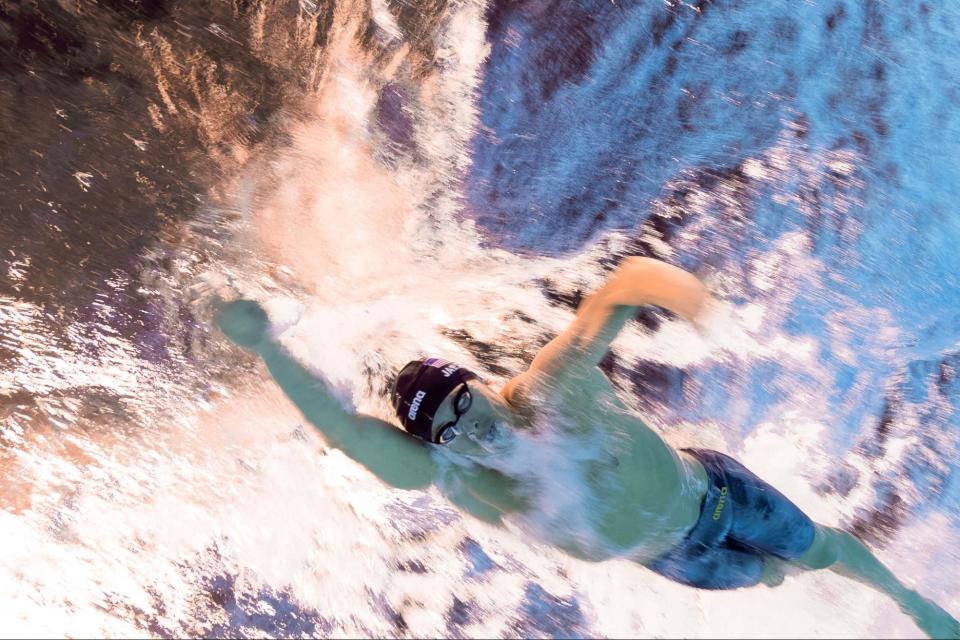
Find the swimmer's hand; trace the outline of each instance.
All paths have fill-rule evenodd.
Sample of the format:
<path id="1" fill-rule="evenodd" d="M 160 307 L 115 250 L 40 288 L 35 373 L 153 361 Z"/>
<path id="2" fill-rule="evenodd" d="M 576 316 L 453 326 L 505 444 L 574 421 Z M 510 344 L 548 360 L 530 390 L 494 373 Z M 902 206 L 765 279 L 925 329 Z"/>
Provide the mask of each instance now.
<path id="1" fill-rule="evenodd" d="M 238 345 L 255 351 L 269 336 L 269 323 L 267 315 L 258 303 L 250 300 L 239 299 L 230 302 L 221 304 L 216 315 L 216 322 L 225 335 Z"/>

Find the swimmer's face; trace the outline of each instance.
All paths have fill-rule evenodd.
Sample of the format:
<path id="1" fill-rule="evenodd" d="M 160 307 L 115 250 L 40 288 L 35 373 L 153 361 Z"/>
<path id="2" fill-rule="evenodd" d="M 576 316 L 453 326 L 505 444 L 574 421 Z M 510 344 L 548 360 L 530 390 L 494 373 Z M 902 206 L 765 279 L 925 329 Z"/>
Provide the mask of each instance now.
<path id="1" fill-rule="evenodd" d="M 511 415 L 508 405 L 501 395 L 495 392 L 486 385 L 476 380 L 470 380 L 456 387 L 449 393 L 435 413 L 431 427 L 432 441 L 455 452 L 476 455 L 495 452 L 505 441 Z"/>

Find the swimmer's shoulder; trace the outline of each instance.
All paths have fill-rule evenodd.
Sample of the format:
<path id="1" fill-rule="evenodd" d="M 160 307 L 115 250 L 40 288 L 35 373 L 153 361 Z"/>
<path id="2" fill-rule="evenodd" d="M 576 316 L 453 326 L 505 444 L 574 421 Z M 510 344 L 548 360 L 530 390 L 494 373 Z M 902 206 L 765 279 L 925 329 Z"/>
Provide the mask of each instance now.
<path id="1" fill-rule="evenodd" d="M 517 376 L 508 381 L 500 391 L 501 395 L 507 403 L 516 408 L 523 404 L 526 388 L 529 385 L 528 374 L 524 373 Z"/>
<path id="2" fill-rule="evenodd" d="M 537 407 L 570 399 L 570 391 L 582 389 L 585 381 L 594 381 L 593 378 L 605 379 L 595 367 L 588 368 L 573 368 L 555 371 L 553 375 L 548 376 L 533 369 L 528 370 L 508 381 L 499 393 L 518 414 L 526 415 L 537 411 Z M 592 369 L 596 371 L 592 377 L 587 369 Z"/>
<path id="3" fill-rule="evenodd" d="M 531 426 L 536 422 L 537 416 L 546 413 L 555 415 L 578 411 L 584 404 L 593 402 L 592 396 L 581 392 L 580 378 L 574 378 L 563 372 L 549 376 L 530 370 L 510 380 L 501 391 L 502 396 L 510 406 L 516 419 L 513 425 L 521 428 Z"/>
<path id="4" fill-rule="evenodd" d="M 529 424 L 535 412 L 533 403 L 531 401 L 531 381 L 527 372 L 509 380 L 501 390 L 500 394 L 510 407 L 513 414 L 515 426 L 521 426 L 525 424 Z"/>
<path id="5" fill-rule="evenodd" d="M 499 393 L 518 415 L 528 417 L 537 411 L 536 409 L 555 395 L 553 391 L 558 379 L 545 377 L 532 370 L 528 370 L 508 381 Z"/>

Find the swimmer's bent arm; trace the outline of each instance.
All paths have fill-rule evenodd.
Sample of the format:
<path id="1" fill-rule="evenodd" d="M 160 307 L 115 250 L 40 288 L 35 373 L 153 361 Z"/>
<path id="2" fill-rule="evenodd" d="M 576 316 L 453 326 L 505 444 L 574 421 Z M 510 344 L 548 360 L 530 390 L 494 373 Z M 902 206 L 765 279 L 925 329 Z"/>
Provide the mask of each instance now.
<path id="1" fill-rule="evenodd" d="M 581 303 L 575 319 L 566 330 L 547 344 L 532 361 L 528 374 L 555 375 L 571 368 L 584 365 L 594 366 L 600 362 L 613 340 L 626 323 L 636 312 L 636 307 L 648 304 L 663 307 L 691 321 L 696 321 L 706 305 L 709 295 L 703 283 L 689 272 L 661 261 L 643 257 L 628 257 L 603 286 Z"/>
<path id="2" fill-rule="evenodd" d="M 436 464 L 423 444 L 386 422 L 372 416 L 348 412 L 330 391 L 325 381 L 308 370 L 268 336 L 266 315 L 256 302 L 240 300 L 223 305 L 218 314 L 217 323 L 227 336 L 239 345 L 255 351 L 261 356 L 275 381 L 311 424 L 325 435 L 330 443 L 367 468 L 385 482 L 398 488 L 411 489 L 425 487 L 434 480 Z"/>

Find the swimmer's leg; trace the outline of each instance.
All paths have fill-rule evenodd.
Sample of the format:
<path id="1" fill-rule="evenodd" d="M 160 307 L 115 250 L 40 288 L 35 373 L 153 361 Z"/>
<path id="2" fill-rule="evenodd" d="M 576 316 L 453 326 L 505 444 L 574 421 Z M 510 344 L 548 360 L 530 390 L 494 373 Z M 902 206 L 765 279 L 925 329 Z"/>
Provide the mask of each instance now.
<path id="1" fill-rule="evenodd" d="M 911 616 L 922 630 L 933 637 L 960 638 L 960 624 L 942 608 L 905 586 L 855 537 L 844 531 L 816 524 L 785 496 L 730 457 L 714 452 L 713 457 L 724 469 L 735 514 L 729 536 L 735 542 L 767 554 L 761 581 L 769 586 L 776 586 L 781 580 L 781 561 L 790 561 L 795 567 L 807 569 L 827 568 L 872 587 L 892 597 L 906 614 Z"/>
<path id="2" fill-rule="evenodd" d="M 835 528 L 818 525 L 813 544 L 795 563 L 806 569 L 820 569 L 827 568 L 839 574 L 865 584 L 890 596 L 897 602 L 903 612 L 910 616 L 922 630 L 932 638 L 960 638 L 960 623 L 939 606 L 903 585 L 889 569 L 882 564 L 864 544 L 851 534 Z"/>

